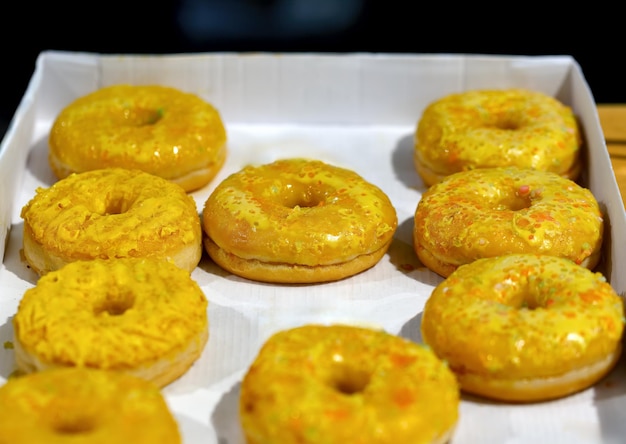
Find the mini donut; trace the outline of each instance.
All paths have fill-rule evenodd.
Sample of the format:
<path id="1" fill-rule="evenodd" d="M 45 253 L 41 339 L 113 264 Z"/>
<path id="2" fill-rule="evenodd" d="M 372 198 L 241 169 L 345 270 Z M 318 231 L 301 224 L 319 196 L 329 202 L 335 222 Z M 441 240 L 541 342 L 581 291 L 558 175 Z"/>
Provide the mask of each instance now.
<path id="1" fill-rule="evenodd" d="M 397 226 L 396 212 L 388 197 L 381 189 L 365 180 L 355 172 L 319 161 L 298 158 L 280 160 L 260 166 L 249 166 L 231 175 L 218 185 L 205 202 L 202 218 L 205 250 L 218 265 L 234 274 L 253 280 L 280 283 L 310 283 L 338 280 L 361 272 L 375 265 L 387 251 Z"/>
<path id="2" fill-rule="evenodd" d="M 567 259 L 548 255 L 516 254 L 482 259 L 460 267 L 436 287 L 427 301 L 422 314 L 421 329 L 423 341 L 455 372 L 463 391 L 498 400 L 517 402 L 534 402 L 562 397 L 592 386 L 613 368 L 621 353 L 621 341 L 624 325 L 623 302 L 601 274 L 582 267 Z"/>
<path id="3" fill-rule="evenodd" d="M 140 171 L 117 168 L 109 168 L 72 175 L 55 183 L 50 188 L 37 188 L 36 195 L 22 208 L 21 215 L 24 222 L 23 235 L 23 254 L 26 261 L 35 272 L 42 275 L 75 260 L 86 260 L 95 258 L 152 257 L 170 260 L 183 269 L 191 271 L 198 265 L 202 255 L 202 229 L 195 200 L 178 185 L 157 176 Z"/>
<path id="4" fill-rule="evenodd" d="M 359 437 L 358 443 L 447 443 L 452 436 L 458 420 L 460 392 L 454 376 L 445 363 L 437 358 L 432 351 L 418 344 L 380 330 L 344 325 L 305 325 L 276 333 L 266 341 L 244 377 L 240 387 L 239 411 L 242 428 L 249 443 L 313 444 L 353 443 Z"/>
<path id="5" fill-rule="evenodd" d="M 59 180 L 71 174 L 109 167 L 118 167 L 141 170 L 178 183 L 187 191 L 199 189 L 211 181 L 223 165 L 226 157 L 226 133 L 220 114 L 213 106 L 194 94 L 181 91 L 175 88 L 158 85 L 144 85 L 138 86 L 122 84 L 105 87 L 78 98 L 62 109 L 53 123 L 49 137 L 49 165 Z"/>
<path id="6" fill-rule="evenodd" d="M 474 90 L 448 95 L 429 104 L 423 112 L 416 129 L 414 142 L 414 161 L 416 169 L 426 186 L 431 186 L 452 173 L 480 168 L 514 166 L 552 172 L 576 181 L 581 171 L 581 159 L 580 150 L 582 139 L 578 122 L 571 108 L 551 96 L 536 91 L 514 88 L 498 90 Z"/>
<path id="7" fill-rule="evenodd" d="M 15 359 L 19 372 L 28 373 L 58 367 L 77 366 L 124 372 L 150 381 L 160 387 L 164 387 L 184 374 L 199 357 L 208 339 L 207 298 L 188 272 L 167 261 L 144 258 L 123 258 L 105 260 L 75 261 L 40 278 L 36 285 L 25 292 L 13 319 Z"/>
<path id="8" fill-rule="evenodd" d="M 50 444 L 98 444 L 121 443 L 152 444 L 174 444 L 182 442 L 178 425 L 158 388 L 146 381 L 126 374 L 83 368 L 63 368 L 10 378 L 0 389 L 0 442 L 15 444 L 45 443 Z"/>
<path id="9" fill-rule="evenodd" d="M 591 191 L 555 173 L 510 167 L 471 170 L 454 174 L 434 185 L 423 194 L 416 208 L 413 233 L 414 249 L 421 262 L 431 270 L 445 277 L 461 265 L 485 257 L 490 257 L 513 253 L 531 253 L 548 254 L 567 258 L 586 268 L 593 269 L 600 260 L 604 227 L 603 216 L 598 204 Z"/>

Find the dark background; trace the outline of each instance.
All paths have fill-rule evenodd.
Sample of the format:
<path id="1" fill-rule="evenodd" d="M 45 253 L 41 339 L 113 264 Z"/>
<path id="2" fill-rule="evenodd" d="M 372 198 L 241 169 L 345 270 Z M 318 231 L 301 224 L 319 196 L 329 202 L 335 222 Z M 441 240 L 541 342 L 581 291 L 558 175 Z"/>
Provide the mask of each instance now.
<path id="1" fill-rule="evenodd" d="M 551 3 L 502 2 L 491 5 L 467 1 L 463 4 L 389 0 L 156 0 L 151 2 L 112 0 L 100 3 L 19 2 L 5 3 L 0 37 L 3 44 L 2 75 L 0 101 L 0 134 L 4 133 L 35 69 L 35 60 L 41 51 L 50 49 L 120 54 L 157 54 L 218 51 L 327 52 L 466 53 L 517 55 L 572 55 L 580 64 L 597 103 L 626 103 L 626 91 L 621 70 L 626 32 L 618 2 L 594 2 L 577 7 L 573 2 L 560 5 Z"/>

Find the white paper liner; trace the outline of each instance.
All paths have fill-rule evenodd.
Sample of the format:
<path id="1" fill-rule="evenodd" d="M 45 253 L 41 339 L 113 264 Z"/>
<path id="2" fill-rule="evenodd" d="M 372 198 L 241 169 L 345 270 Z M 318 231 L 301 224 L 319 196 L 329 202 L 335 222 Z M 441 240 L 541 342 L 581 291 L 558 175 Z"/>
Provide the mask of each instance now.
<path id="1" fill-rule="evenodd" d="M 38 186 L 48 187 L 55 181 L 47 163 L 47 133 L 54 115 L 72 98 L 103 82 L 134 81 L 169 83 L 202 91 L 221 109 L 228 131 L 229 155 L 223 169 L 208 187 L 193 193 L 199 212 L 216 183 L 248 164 L 260 164 L 287 157 L 309 157 L 352 169 L 387 193 L 396 209 L 400 225 L 387 255 L 371 270 L 341 281 L 311 285 L 273 285 L 250 281 L 224 272 L 205 256 L 192 275 L 209 298 L 210 337 L 202 356 L 183 377 L 163 390 L 187 443 L 233 444 L 243 442 L 236 414 L 240 380 L 266 338 L 278 330 L 308 323 L 351 323 L 376 327 L 420 342 L 419 326 L 424 303 L 441 278 L 420 265 L 412 248 L 413 215 L 424 187 L 413 167 L 412 149 L 414 125 L 424 104 L 448 91 L 473 87 L 523 85 L 563 96 L 584 119 L 591 152 L 586 179 L 608 213 L 611 228 L 606 263 L 612 284 L 623 295 L 626 291 L 626 280 L 615 271 L 626 262 L 618 245 L 624 245 L 624 215 L 613 209 L 621 201 L 610 166 L 589 92 L 576 64 L 570 59 L 501 58 L 494 66 L 481 58 L 446 56 L 381 58 L 377 56 L 331 57 L 300 56 L 302 64 L 289 65 L 275 56 L 250 61 L 246 56 L 126 57 L 100 64 L 98 56 L 60 53 L 45 60 L 35 76 L 0 151 L 0 180 L 9 180 L 4 199 L 14 191 L 14 201 L 0 209 L 11 225 L 0 275 L 0 342 L 9 346 L 13 335 L 11 321 L 23 292 L 35 284 L 37 278 L 20 259 L 22 221 L 18 214 Z M 528 405 L 499 404 L 464 395 L 453 443 L 595 443 L 618 442 L 626 435 L 626 422 L 621 418 L 626 404 L 626 379 L 623 361 L 611 375 L 594 387 L 560 400 Z M 13 370 L 14 361 L 10 347 L 0 350 L 0 381 L 5 381 Z M 320 89 L 304 91 L 303 78 Z M 28 156 L 14 148 L 20 140 Z"/>

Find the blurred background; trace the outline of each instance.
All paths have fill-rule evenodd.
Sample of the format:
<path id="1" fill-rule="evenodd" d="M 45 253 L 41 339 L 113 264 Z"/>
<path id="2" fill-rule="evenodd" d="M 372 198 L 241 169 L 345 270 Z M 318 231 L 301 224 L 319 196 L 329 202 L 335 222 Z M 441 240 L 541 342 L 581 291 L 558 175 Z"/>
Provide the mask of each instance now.
<path id="1" fill-rule="evenodd" d="M 35 69 L 36 58 L 41 51 L 50 49 L 118 54 L 161 54 L 187 52 L 237 51 L 304 52 L 464 53 L 519 55 L 571 55 L 579 62 L 597 103 L 626 103 L 626 91 L 620 70 L 624 38 L 618 4 L 595 2 L 582 8 L 571 3 L 560 7 L 528 3 L 498 3 L 494 7 L 473 2 L 455 3 L 388 0 L 165 0 L 155 1 L 111 0 L 103 3 L 85 2 L 4 2 L 4 25 L 0 29 L 3 44 L 2 75 L 0 99 L 0 135 L 4 133 Z"/>

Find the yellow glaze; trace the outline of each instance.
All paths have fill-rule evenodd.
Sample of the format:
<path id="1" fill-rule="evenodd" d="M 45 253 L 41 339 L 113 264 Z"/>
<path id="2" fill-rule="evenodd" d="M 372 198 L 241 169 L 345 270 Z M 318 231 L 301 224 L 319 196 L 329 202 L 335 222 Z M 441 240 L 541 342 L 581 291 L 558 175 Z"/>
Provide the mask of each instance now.
<path id="1" fill-rule="evenodd" d="M 58 444 L 99 444 L 122 443 L 147 444 L 174 444 L 182 442 L 178 426 L 158 388 L 149 382 L 128 375 L 83 368 L 65 368 L 41 372 L 9 379 L 0 389 L 0 444 L 31 444 L 35 443 Z"/>
<path id="2" fill-rule="evenodd" d="M 72 175 L 55 183 L 51 187 L 38 189 L 35 196 L 22 208 L 21 215 L 24 221 L 25 238 L 32 239 L 46 252 L 67 262 L 97 258 L 150 257 L 172 260 L 178 265 L 191 271 L 200 261 L 202 250 L 202 230 L 195 200 L 179 186 L 159 177 L 137 170 L 129 170 L 118 168 L 109 168 Z M 192 252 L 180 260 L 176 257 L 186 248 Z M 34 259 L 26 249 L 25 256 L 30 263 Z"/>
<path id="3" fill-rule="evenodd" d="M 27 290 L 20 301 L 13 323 L 16 342 L 16 358 L 21 371 L 28 372 L 52 366 L 74 366 L 133 372 L 146 369 L 163 360 L 174 366 L 182 353 L 188 351 L 190 343 L 197 343 L 196 349 L 201 351 L 206 339 L 208 325 L 206 297 L 189 273 L 166 261 L 147 259 L 126 258 L 72 262 L 61 269 L 42 276 L 35 286 Z M 166 384 L 158 374 L 149 377 L 161 385 Z"/>
<path id="4" fill-rule="evenodd" d="M 300 159 L 286 159 L 262 166 L 249 166 L 225 179 L 207 199 L 203 213 L 203 228 L 207 236 L 222 249 L 241 258 L 258 260 L 262 262 L 296 264 L 310 267 L 345 263 L 360 256 L 387 249 L 397 228 L 397 217 L 394 207 L 384 192 L 352 171 L 314 160 Z"/>
<path id="5" fill-rule="evenodd" d="M 414 162 L 427 187 L 455 172 L 488 167 L 515 166 L 553 172 L 575 180 L 580 172 L 580 157 L 581 135 L 577 120 L 571 109 L 556 99 L 539 92 L 520 89 L 488 90 L 473 90 L 449 95 L 431 103 L 424 111 L 418 123 L 415 135 Z"/>
<path id="6" fill-rule="evenodd" d="M 276 333 L 264 345 L 242 381 L 240 396 L 240 416 L 248 444 L 270 443 L 297 444 L 441 443 L 448 442 L 459 416 L 459 388 L 452 371 L 428 349 L 417 344 L 382 331 L 344 325 L 307 325 Z"/>
<path id="7" fill-rule="evenodd" d="M 555 173 L 515 168 L 489 168 L 456 173 L 446 178 L 423 194 L 415 212 L 414 245 L 416 253 L 425 265 L 445 277 L 460 265 L 485 257 L 491 257 L 511 253 L 538 253 L 564 257 L 592 269 L 599 262 L 604 228 L 603 217 L 597 201 L 589 190 Z"/>
<path id="8" fill-rule="evenodd" d="M 157 85 L 113 85 L 95 91 L 75 100 L 60 112 L 52 126 L 49 138 L 51 166 L 60 179 L 72 172 L 80 172 L 109 167 L 121 167 L 140 170 L 172 180 L 191 175 L 202 169 L 210 170 L 211 174 L 185 187 L 187 191 L 200 187 L 207 183 L 223 165 L 226 149 L 226 132 L 218 110 L 198 96 L 169 87 Z"/>
<path id="9" fill-rule="evenodd" d="M 494 398 L 528 401 L 562 396 L 587 387 L 608 372 L 619 356 L 619 346 L 624 326 L 623 302 L 600 273 L 595 273 L 566 259 L 543 255 L 522 254 L 481 259 L 459 268 L 434 289 L 424 308 L 421 326 L 423 339 L 441 359 L 446 360 L 459 379 L 462 389 Z M 592 369 L 595 363 L 608 359 L 609 365 L 587 379 L 584 371 L 579 372 L 582 380 L 558 380 L 577 370 Z M 533 383 L 542 380 L 551 382 L 535 393 L 531 392 Z"/>

